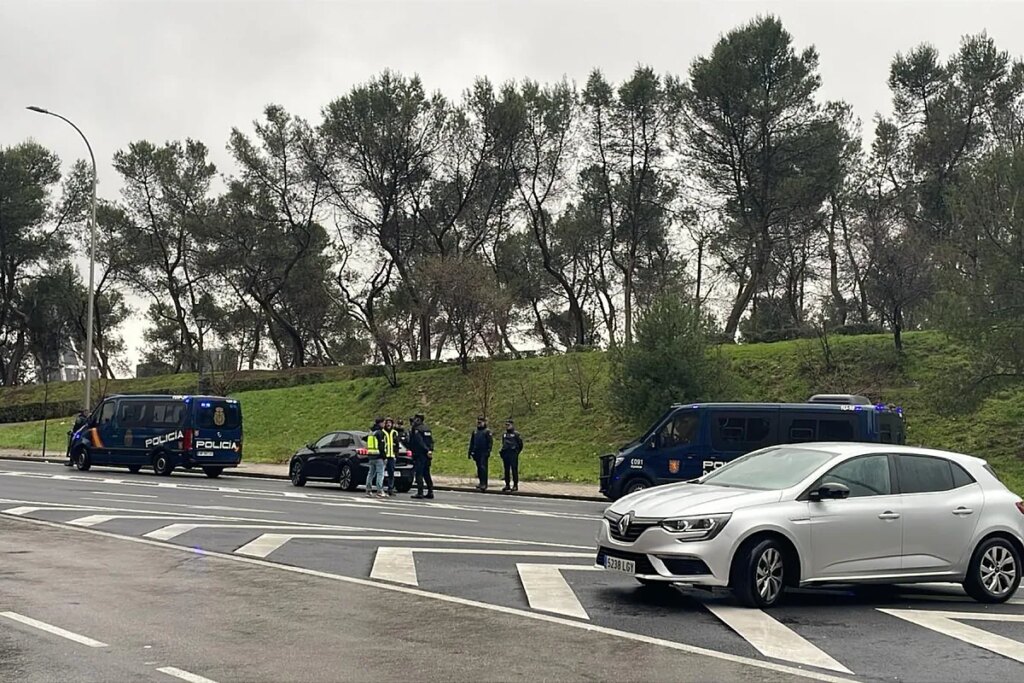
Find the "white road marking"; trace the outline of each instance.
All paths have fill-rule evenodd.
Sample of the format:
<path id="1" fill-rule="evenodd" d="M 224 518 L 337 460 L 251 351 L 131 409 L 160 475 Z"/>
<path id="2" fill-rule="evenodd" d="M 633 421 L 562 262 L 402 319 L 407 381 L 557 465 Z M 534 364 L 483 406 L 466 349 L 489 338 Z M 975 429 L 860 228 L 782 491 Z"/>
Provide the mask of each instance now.
<path id="1" fill-rule="evenodd" d="M 179 519 L 181 515 L 165 515 L 157 514 L 135 515 L 118 515 L 98 514 L 96 515 L 90 515 L 70 520 L 67 524 L 84 527 L 89 527 L 108 522 L 117 519 L 150 519 L 154 520 L 169 519 Z"/>
<path id="2" fill-rule="evenodd" d="M 603 571 L 600 567 L 585 565 L 526 563 L 516 563 L 519 576 L 531 608 L 577 618 L 588 620 L 589 616 L 562 574 L 562 570 Z"/>
<path id="3" fill-rule="evenodd" d="M 429 520 L 435 520 L 452 521 L 474 523 L 478 523 L 478 520 L 451 517 L 428 515 L 419 515 L 406 513 L 384 512 L 380 512 L 381 515 L 406 517 Z"/>
<path id="4" fill-rule="evenodd" d="M 156 670 L 167 675 L 186 681 L 189 683 L 217 683 L 211 679 L 174 667 L 167 667 L 159 667 Z"/>
<path id="5" fill-rule="evenodd" d="M 880 609 L 879 611 L 924 627 L 1008 658 L 1024 664 L 1024 643 L 965 624 L 960 621 L 982 621 L 1024 623 L 1024 614 L 1002 614 L 996 613 L 927 611 L 894 609 Z"/>
<path id="6" fill-rule="evenodd" d="M 370 579 L 382 579 L 417 587 L 418 582 L 413 553 L 496 555 L 505 556 L 564 558 L 569 557 L 581 557 L 592 558 L 594 553 L 582 553 L 538 551 L 501 550 L 481 549 L 447 548 L 383 547 L 379 547 L 376 552 L 374 563 L 370 575 Z"/>
<path id="7" fill-rule="evenodd" d="M 181 552 L 256 566 L 301 575 L 336 581 L 345 584 L 356 585 L 480 609 L 486 611 L 519 617 L 610 636 L 633 642 L 657 646 L 672 650 L 804 678 L 833 683 L 856 683 L 852 679 L 757 659 L 597 625 L 587 622 L 568 619 L 550 614 L 494 604 L 433 592 L 411 587 L 277 563 L 265 560 L 179 545 L 138 537 L 133 537 L 89 528 L 73 527 L 57 522 L 19 517 L 23 522 L 49 528 L 68 530 L 126 542 L 140 544 L 173 552 Z"/>
<path id="8" fill-rule="evenodd" d="M 83 508 L 75 506 L 21 506 L 3 510 L 4 513 L 9 515 L 22 516 L 39 511 L 48 511 L 52 510 L 71 511 L 83 509 L 96 509 L 94 508 Z"/>
<path id="9" fill-rule="evenodd" d="M 705 602 L 703 606 L 765 656 L 849 674 L 853 672 L 789 628 L 761 610 Z"/>
<path id="10" fill-rule="evenodd" d="M 438 537 L 403 536 L 401 532 L 396 532 L 390 535 L 343 535 L 321 534 L 265 534 L 233 551 L 237 554 L 260 558 L 264 558 L 284 545 L 290 540 L 299 539 L 365 541 L 437 542 L 452 543 L 514 544 L 517 541 L 507 541 L 488 539 L 480 540 L 463 538 L 436 536 Z"/>
<path id="11" fill-rule="evenodd" d="M 249 529 L 280 530 L 301 530 L 309 527 L 303 527 L 296 524 L 282 525 L 273 522 L 266 524 L 185 524 L 181 523 L 168 525 L 142 535 L 145 537 L 163 541 L 168 541 L 198 528 Z M 336 526 L 338 527 L 314 527 L 318 529 L 332 529 L 344 531 L 352 531 L 357 529 L 351 527 Z"/>
<path id="12" fill-rule="evenodd" d="M 1 616 L 78 643 L 88 647 L 97 648 L 107 647 L 107 644 L 102 642 L 58 627 L 14 612 L 6 611 L 0 613 Z"/>
<path id="13" fill-rule="evenodd" d="M 146 498 L 153 499 L 158 498 L 158 496 L 149 494 L 134 494 L 118 492 L 112 492 L 92 491 L 91 494 L 106 496 L 119 496 L 129 498 Z"/>

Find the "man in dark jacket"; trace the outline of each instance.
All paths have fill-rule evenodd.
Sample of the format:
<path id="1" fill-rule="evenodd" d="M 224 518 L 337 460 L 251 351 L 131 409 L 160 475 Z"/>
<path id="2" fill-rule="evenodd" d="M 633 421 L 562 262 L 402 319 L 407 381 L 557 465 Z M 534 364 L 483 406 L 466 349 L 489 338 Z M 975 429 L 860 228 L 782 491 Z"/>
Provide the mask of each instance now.
<path id="1" fill-rule="evenodd" d="M 519 476 L 518 466 L 519 462 L 519 456 L 523 449 L 523 442 L 521 436 L 515 429 L 513 420 L 509 418 L 506 422 L 506 430 L 502 437 L 502 442 L 500 454 L 504 467 L 504 476 L 505 486 L 502 492 L 517 492 Z M 512 483 L 510 488 L 510 478 Z"/>
<path id="2" fill-rule="evenodd" d="M 89 415 L 83 410 L 78 413 L 71 429 L 68 433 L 67 454 L 66 452 L 67 461 L 63 464 L 66 466 L 72 466 L 73 464 L 71 452 L 74 435 L 83 427 L 88 423 Z"/>
<path id="3" fill-rule="evenodd" d="M 425 417 L 421 414 L 417 414 L 412 420 L 409 438 L 409 447 L 412 453 L 417 491 L 412 497 L 421 499 L 423 498 L 434 499 L 433 484 L 430 471 L 434 446 L 432 435 L 430 429 L 425 423 Z M 424 482 L 426 482 L 427 492 L 425 496 L 423 492 Z"/>
<path id="4" fill-rule="evenodd" d="M 476 464 L 478 478 L 479 482 L 476 489 L 482 492 L 486 491 L 488 484 L 488 462 L 493 446 L 493 437 L 491 432 L 487 427 L 486 417 L 480 416 L 477 420 L 476 430 L 471 433 L 469 441 L 469 459 L 474 460 Z"/>

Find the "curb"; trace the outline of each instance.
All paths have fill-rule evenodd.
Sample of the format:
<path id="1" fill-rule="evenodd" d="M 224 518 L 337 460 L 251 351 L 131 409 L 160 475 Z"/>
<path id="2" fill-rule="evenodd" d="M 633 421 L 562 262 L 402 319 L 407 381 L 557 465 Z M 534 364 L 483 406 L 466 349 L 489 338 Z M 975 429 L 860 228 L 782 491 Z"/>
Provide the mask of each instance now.
<path id="1" fill-rule="evenodd" d="M 448 486 L 435 486 L 433 490 L 454 492 L 475 493 L 485 495 L 497 495 L 506 498 L 535 498 L 565 500 L 575 500 L 591 502 L 604 502 L 610 504 L 609 500 L 603 497 L 595 496 L 583 496 L 568 494 L 538 493 L 529 493 L 503 494 L 497 490 L 482 492 L 470 487 Z M 50 457 L 42 458 L 38 457 L 0 454 L 0 460 L 4 460 L 50 464 L 61 464 L 66 460 L 62 455 L 54 459 Z M 225 471 L 223 476 L 285 481 L 289 481 L 289 476 L 257 472 Z"/>

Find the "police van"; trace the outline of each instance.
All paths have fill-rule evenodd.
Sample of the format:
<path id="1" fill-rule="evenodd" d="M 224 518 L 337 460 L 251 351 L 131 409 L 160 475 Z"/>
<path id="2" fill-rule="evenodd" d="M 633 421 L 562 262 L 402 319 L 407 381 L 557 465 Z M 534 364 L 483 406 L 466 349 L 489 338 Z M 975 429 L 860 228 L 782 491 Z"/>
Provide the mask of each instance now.
<path id="1" fill-rule="evenodd" d="M 117 395 L 103 400 L 91 415 L 87 423 L 72 435 L 71 460 L 79 470 L 88 470 L 92 466 L 122 466 L 134 473 L 145 467 L 151 467 L 157 475 L 168 476 L 178 467 L 186 469 L 201 468 L 207 476 L 213 478 L 219 476 L 224 468 L 238 466 L 242 456 L 242 410 L 238 400 L 215 396 Z"/>
<path id="2" fill-rule="evenodd" d="M 863 396 L 835 394 L 815 395 L 804 404 L 732 403 L 675 404 L 640 437 L 617 451 L 600 457 L 600 491 L 613 500 L 630 493 L 656 485 L 695 479 L 746 453 L 771 445 L 810 442 L 875 442 L 905 444 L 905 428 L 902 408 L 874 404 Z"/>

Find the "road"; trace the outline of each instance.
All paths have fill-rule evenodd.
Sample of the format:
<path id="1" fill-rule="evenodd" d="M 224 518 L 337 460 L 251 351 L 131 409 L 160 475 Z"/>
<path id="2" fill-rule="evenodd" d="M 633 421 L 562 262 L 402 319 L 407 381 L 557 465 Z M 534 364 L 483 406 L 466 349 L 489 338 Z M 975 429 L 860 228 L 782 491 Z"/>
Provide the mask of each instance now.
<path id="1" fill-rule="evenodd" d="M 1024 593 L 1005 606 L 974 604 L 955 586 L 908 587 L 874 598 L 841 590 L 797 591 L 770 613 L 738 608 L 726 594 L 640 588 L 631 577 L 593 569 L 593 536 L 604 507 L 601 503 L 445 492 L 432 501 L 370 499 L 327 484 L 293 488 L 288 482 L 224 476 L 216 481 L 184 474 L 166 478 L 111 469 L 76 472 L 56 464 L 0 461 L 0 680 L 326 681 L 412 678 L 485 681 L 529 677 L 541 680 L 823 680 L 986 681 L 1024 678 Z"/>

